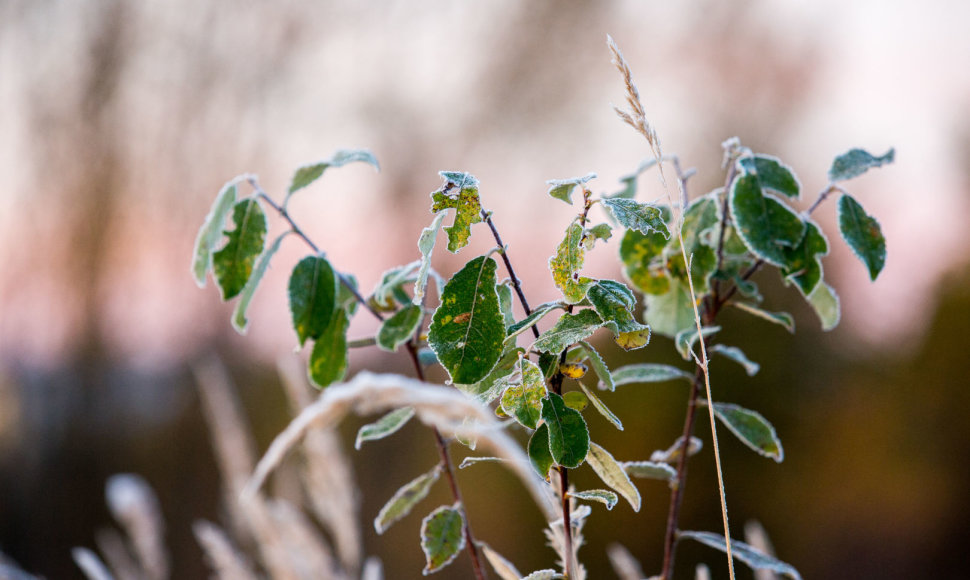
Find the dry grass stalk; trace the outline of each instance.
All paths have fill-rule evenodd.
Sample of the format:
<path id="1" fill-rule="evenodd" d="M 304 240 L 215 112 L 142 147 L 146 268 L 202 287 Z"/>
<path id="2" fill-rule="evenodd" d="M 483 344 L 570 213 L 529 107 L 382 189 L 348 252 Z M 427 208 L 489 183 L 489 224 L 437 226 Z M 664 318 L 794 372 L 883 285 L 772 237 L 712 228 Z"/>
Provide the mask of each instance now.
<path id="1" fill-rule="evenodd" d="M 165 580 L 169 574 L 169 562 L 164 540 L 165 527 L 157 498 L 148 483 L 142 477 L 132 474 L 121 474 L 110 477 L 106 485 L 106 501 L 114 517 L 122 526 L 130 539 L 133 551 L 138 561 L 141 572 L 141 577 L 150 580 Z"/>
<path id="2" fill-rule="evenodd" d="M 254 496 L 273 470 L 312 427 L 328 427 L 336 424 L 349 413 L 367 415 L 407 406 L 414 407 L 419 420 L 444 432 L 467 438 L 477 437 L 479 444 L 506 460 L 506 464 L 516 473 L 548 520 L 553 521 L 557 516 L 557 506 L 544 483 L 535 473 L 520 446 L 501 429 L 501 424 L 490 410 L 457 391 L 440 385 L 432 385 L 404 377 L 361 372 L 351 382 L 329 386 L 314 403 L 293 420 L 287 428 L 275 439 L 257 467 L 244 492 L 244 496 Z M 465 422 L 465 417 L 471 417 L 475 421 Z"/>
<path id="3" fill-rule="evenodd" d="M 645 577 L 640 564 L 632 554 L 622 545 L 618 543 L 613 543 L 608 547 L 607 551 L 609 559 L 613 568 L 620 580 L 641 580 Z"/>
<path id="4" fill-rule="evenodd" d="M 231 540 L 220 527 L 207 521 L 200 520 L 193 523 L 193 532 L 204 551 L 211 567 L 215 573 L 218 580 L 257 580 L 257 576 L 246 558 L 236 549 Z"/>

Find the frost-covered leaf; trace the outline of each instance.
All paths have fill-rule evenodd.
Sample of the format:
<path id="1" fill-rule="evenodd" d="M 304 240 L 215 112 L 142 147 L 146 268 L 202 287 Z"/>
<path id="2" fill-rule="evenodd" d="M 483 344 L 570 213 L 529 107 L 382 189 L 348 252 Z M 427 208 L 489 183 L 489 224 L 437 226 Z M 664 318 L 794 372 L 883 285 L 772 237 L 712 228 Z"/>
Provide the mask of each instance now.
<path id="1" fill-rule="evenodd" d="M 790 565 L 763 553 L 748 544 L 732 539 L 731 544 L 733 557 L 755 570 L 766 570 L 785 575 L 795 580 L 800 580 L 801 576 L 795 568 Z M 682 531 L 677 534 L 679 538 L 693 539 L 706 545 L 726 553 L 727 549 L 724 536 L 710 532 L 690 531 Z"/>
<path id="2" fill-rule="evenodd" d="M 839 298 L 834 289 L 823 281 L 816 285 L 815 289 L 807 296 L 807 300 L 819 317 L 821 322 L 822 330 L 827 331 L 834 329 L 839 323 L 841 315 Z"/>
<path id="3" fill-rule="evenodd" d="M 608 490 L 596 489 L 598 490 L 579 491 L 569 492 L 568 495 L 577 499 L 591 501 L 596 501 L 605 504 L 608 510 L 612 510 L 618 501 L 618 497 L 616 493 Z"/>
<path id="4" fill-rule="evenodd" d="M 533 345 L 534 349 L 541 352 L 556 353 L 561 352 L 571 345 L 587 338 L 597 329 L 603 325 L 603 321 L 594 310 L 584 309 L 575 314 L 565 313 L 552 328 L 542 333 Z"/>
<path id="5" fill-rule="evenodd" d="M 707 350 L 711 353 L 719 354 L 728 358 L 736 362 L 741 365 L 749 376 L 754 376 L 760 369 L 760 365 L 750 360 L 739 347 L 727 346 L 720 344 L 714 344 Z"/>
<path id="6" fill-rule="evenodd" d="M 675 279 L 671 279 L 667 293 L 656 295 L 648 294 L 644 295 L 645 308 L 644 319 L 653 332 L 672 338 L 683 330 L 695 326 L 694 313 L 689 292 L 686 285 Z"/>
<path id="7" fill-rule="evenodd" d="M 563 467 L 574 468 L 582 464 L 590 449 L 590 440 L 587 426 L 580 412 L 566 406 L 565 402 L 561 396 L 550 392 L 547 397 L 542 400 L 542 417 L 548 428 L 549 450 L 555 462 Z"/>
<path id="8" fill-rule="evenodd" d="M 622 432 L 623 428 L 622 423 L 618 417 L 592 392 L 585 387 L 581 382 L 580 386 L 583 392 L 596 410 Z"/>
<path id="9" fill-rule="evenodd" d="M 248 323 L 246 315 L 249 305 L 274 255 L 278 251 L 282 241 L 291 232 L 287 231 L 277 237 L 274 241 L 259 257 L 249 279 L 241 292 L 232 317 L 232 326 L 241 334 L 245 334 Z"/>
<path id="10" fill-rule="evenodd" d="M 382 508 L 374 521 L 374 527 L 378 534 L 383 534 L 390 526 L 410 513 L 415 505 L 427 496 L 432 485 L 439 479 L 442 469 L 440 465 L 436 465 L 433 469 L 401 487 Z"/>
<path id="11" fill-rule="evenodd" d="M 365 441 L 379 440 L 391 435 L 399 430 L 414 416 L 415 412 L 413 408 L 408 406 L 393 410 L 383 416 L 375 422 L 364 425 L 358 431 L 355 443 L 355 449 L 359 450 Z"/>
<path id="12" fill-rule="evenodd" d="M 379 164 L 373 154 L 366 150 L 338 150 L 331 158 L 324 160 L 307 164 L 298 168 L 294 174 L 287 194 L 287 198 L 297 191 L 308 186 L 318 179 L 323 174 L 325 170 L 331 167 L 339 167 L 352 162 L 363 162 L 368 163 L 379 170 Z"/>
<path id="13" fill-rule="evenodd" d="M 623 176 L 618 180 L 624 185 L 624 189 L 608 196 L 611 198 L 618 198 L 631 199 L 635 197 L 637 189 L 637 180 L 639 175 L 653 167 L 658 163 L 655 157 L 650 157 L 640 162 L 638 167 L 633 173 Z"/>
<path id="14" fill-rule="evenodd" d="M 795 322 L 793 316 L 786 312 L 770 312 L 757 307 L 753 305 L 741 302 L 733 302 L 732 304 L 739 309 L 758 317 L 783 327 L 791 333 L 795 332 Z"/>
<path id="15" fill-rule="evenodd" d="M 598 176 L 594 173 L 590 173 L 582 177 L 560 180 L 550 180 L 546 182 L 550 187 L 548 194 L 554 198 L 559 199 L 571 205 L 572 204 L 571 195 L 576 186 L 582 186 L 592 179 Z"/>
<path id="16" fill-rule="evenodd" d="M 448 281 L 443 291 L 441 303 L 434 314 L 428 335 L 428 342 L 454 383 L 471 384 L 485 377 L 502 355 L 505 336 L 504 320 L 499 308 L 495 277 L 496 265 L 494 260 L 485 256 L 480 256 L 470 261 Z"/>
<path id="17" fill-rule="evenodd" d="M 534 468 L 539 475 L 548 481 L 549 477 L 549 470 L 556 464 L 550 450 L 549 427 L 544 423 L 538 426 L 531 436 L 528 445 L 527 451 L 531 462 Z"/>
<path id="18" fill-rule="evenodd" d="M 465 545 L 465 537 L 463 533 L 464 519 L 458 504 L 452 506 L 442 506 L 436 509 L 423 520 L 421 531 L 421 545 L 426 557 L 426 565 L 422 574 L 427 575 L 438 571 L 450 564 Z"/>
<path id="19" fill-rule="evenodd" d="M 246 199 L 235 204 L 233 208 L 234 230 L 224 232 L 228 239 L 227 243 L 212 256 L 213 273 L 222 292 L 223 300 L 229 300 L 240 293 L 251 276 L 256 261 L 264 248 L 264 241 L 267 230 L 267 222 L 265 214 L 257 201 L 253 199 Z"/>
<path id="20" fill-rule="evenodd" d="M 459 469 L 464 469 L 478 463 L 489 462 L 501 462 L 506 461 L 500 457 L 484 456 L 466 456 L 459 465 Z"/>
<path id="21" fill-rule="evenodd" d="M 542 570 L 535 571 L 526 576 L 520 580 L 556 580 L 564 578 L 562 574 L 552 569 L 544 569 Z"/>
<path id="22" fill-rule="evenodd" d="M 838 218 L 840 231 L 843 238 L 856 255 L 867 267 L 871 280 L 875 280 L 884 267 L 886 256 L 886 241 L 879 224 L 874 218 L 867 214 L 860 204 L 851 195 L 842 195 L 839 200 L 838 207 Z"/>
<path id="23" fill-rule="evenodd" d="M 502 556 L 488 545 L 483 542 L 477 542 L 479 547 L 487 560 L 501 580 L 521 580 L 522 575 L 512 563 Z"/>
<path id="24" fill-rule="evenodd" d="M 607 450 L 597 444 L 590 443 L 589 452 L 586 458 L 587 462 L 604 483 L 624 497 L 630 504 L 634 511 L 638 512 L 641 504 L 641 495 L 621 466 Z"/>
<path id="25" fill-rule="evenodd" d="M 717 258 L 715 248 L 718 242 L 718 235 L 721 218 L 720 205 L 716 196 L 707 195 L 693 201 L 684 213 L 682 232 L 686 253 L 690 260 L 691 268 L 691 279 L 698 296 L 709 291 L 709 280 L 717 269 Z M 687 270 L 679 244 L 674 242 L 665 249 L 667 273 L 678 280 L 686 287 L 688 281 Z"/>
<path id="26" fill-rule="evenodd" d="M 691 354 L 694 345 L 698 339 L 698 333 L 696 327 L 682 330 L 675 338 L 676 349 L 683 359 L 689 361 L 692 359 Z M 705 338 L 714 334 L 720 330 L 721 326 L 713 326 L 709 327 L 702 327 L 701 332 L 702 336 Z"/>
<path id="27" fill-rule="evenodd" d="M 607 241 L 612 237 L 612 227 L 606 223 L 600 223 L 587 229 L 586 234 L 586 238 L 584 244 L 585 249 L 588 251 L 593 249 L 596 241 L 600 240 Z"/>
<path id="28" fill-rule="evenodd" d="M 620 247 L 620 257 L 624 265 L 624 274 L 634 287 L 646 294 L 664 294 L 669 290 L 670 284 L 662 260 L 659 259 L 668 241 L 661 233 L 655 232 L 648 234 L 643 234 L 636 230 L 629 229 L 624 235 Z"/>
<path id="29" fill-rule="evenodd" d="M 602 204 L 609 208 L 620 224 L 627 228 L 637 230 L 644 234 L 655 232 L 662 234 L 665 238 L 670 239 L 670 233 L 664 219 L 662 208 L 651 204 L 643 204 L 630 199 L 616 198 L 602 199 Z"/>
<path id="30" fill-rule="evenodd" d="M 422 304 L 427 284 L 428 277 L 431 269 L 431 258 L 437 235 L 444 217 L 444 213 L 439 213 L 435 217 L 430 225 L 422 230 L 418 242 L 418 249 L 422 256 L 420 265 L 414 285 L 413 302 L 416 306 Z"/>
<path id="31" fill-rule="evenodd" d="M 587 341 L 580 341 L 577 345 L 585 354 L 589 363 L 599 380 L 600 388 L 611 391 L 615 391 L 615 386 L 611 372 L 597 351 Z"/>
<path id="32" fill-rule="evenodd" d="M 457 389 L 474 398 L 483 405 L 488 405 L 500 396 L 505 389 L 506 383 L 503 379 L 513 372 L 520 356 L 525 350 L 513 344 L 507 344 L 499 360 L 484 378 L 475 383 L 467 384 L 455 383 L 454 385 Z"/>
<path id="33" fill-rule="evenodd" d="M 676 477 L 676 470 L 666 463 L 649 461 L 636 461 L 634 462 L 621 462 L 620 465 L 628 475 L 632 477 L 654 479 L 669 481 Z"/>
<path id="34" fill-rule="evenodd" d="M 439 172 L 446 184 L 445 188 L 437 190 L 431 194 L 433 202 L 431 211 L 435 213 L 448 209 L 456 209 L 453 225 L 444 228 L 449 240 L 448 249 L 451 253 L 456 253 L 468 243 L 471 225 L 482 222 L 481 208 L 477 178 L 468 173 L 454 172 Z"/>
<path id="35" fill-rule="evenodd" d="M 584 393 L 577 391 L 571 391 L 562 394 L 565 405 L 570 408 L 581 412 L 588 406 L 589 400 Z"/>
<path id="36" fill-rule="evenodd" d="M 787 281 L 795 283 L 803 295 L 808 295 L 822 279 L 823 273 L 821 258 L 828 254 L 829 248 L 827 240 L 819 227 L 809 219 L 806 223 L 806 234 L 795 248 L 784 249 L 785 264 L 780 271 Z"/>
<path id="37" fill-rule="evenodd" d="M 223 226 L 225 221 L 235 204 L 237 191 L 236 179 L 224 185 L 216 197 L 198 233 L 193 254 L 193 276 L 200 288 L 205 286 L 206 280 L 206 274 L 212 263 L 212 252 L 223 236 Z"/>
<path id="38" fill-rule="evenodd" d="M 531 313 L 524 319 L 509 326 L 508 333 L 509 337 L 515 336 L 523 332 L 535 324 L 548 313 L 557 308 L 565 308 L 565 304 L 556 300 L 555 302 L 548 302 L 541 304 L 533 309 Z"/>
<path id="39" fill-rule="evenodd" d="M 548 264 L 555 284 L 562 292 L 568 304 L 575 304 L 585 299 L 586 291 L 595 280 L 578 275 L 584 264 L 585 254 L 582 243 L 584 236 L 583 227 L 578 223 L 573 222 L 567 229 L 564 238 L 557 248 L 557 253 L 549 259 Z"/>
<path id="40" fill-rule="evenodd" d="M 503 321 L 507 330 L 515 324 L 514 314 L 512 309 L 513 299 L 513 291 L 507 279 L 503 282 L 496 284 L 496 290 L 499 300 L 500 311 L 503 317 Z"/>
<path id="41" fill-rule="evenodd" d="M 538 364 L 543 373 L 543 375 L 546 380 L 550 380 L 558 371 L 559 363 L 559 353 L 547 352 L 541 352 L 540 350 Z"/>
<path id="42" fill-rule="evenodd" d="M 731 213 L 739 235 L 750 251 L 758 257 L 776 266 L 785 265 L 785 248 L 793 248 L 800 242 L 805 232 L 805 225 L 797 214 L 781 201 L 772 195 L 763 193 L 757 175 L 748 174 L 738 177 L 732 184 L 729 201 Z"/>
<path id="43" fill-rule="evenodd" d="M 655 451 L 651 454 L 650 461 L 655 462 L 675 463 L 679 460 L 684 439 L 682 435 L 675 441 L 673 445 L 666 450 L 659 450 Z M 696 437 L 691 436 L 688 446 L 688 456 L 692 456 L 700 452 L 703 446 L 702 440 Z"/>
<path id="44" fill-rule="evenodd" d="M 514 418 L 521 424 L 531 429 L 535 429 L 540 418 L 542 405 L 541 400 L 546 394 L 545 382 L 538 366 L 526 357 L 520 357 L 512 374 L 503 379 L 508 384 L 501 399 L 501 406 L 505 413 Z"/>
<path id="45" fill-rule="evenodd" d="M 632 292 L 624 284 L 611 280 L 598 280 L 587 290 L 587 297 L 599 316 L 614 334 L 614 339 L 617 344 L 626 350 L 641 348 L 648 343 L 650 335 L 649 327 L 636 321 L 632 313 L 635 303 L 635 299 Z"/>
<path id="46" fill-rule="evenodd" d="M 694 376 L 674 366 L 651 363 L 638 363 L 629 365 L 616 369 L 612 373 L 613 381 L 616 386 L 634 383 L 645 383 L 662 382 L 681 379 L 693 384 Z"/>
<path id="47" fill-rule="evenodd" d="M 783 163 L 776 157 L 758 154 L 753 156 L 740 159 L 739 163 L 745 172 L 756 174 L 763 188 L 772 190 L 788 197 L 798 199 L 800 191 L 800 184 L 791 168 Z"/>
<path id="48" fill-rule="evenodd" d="M 783 448 L 774 428 L 763 416 L 756 412 L 731 403 L 713 403 L 715 414 L 726 426 L 733 433 L 747 446 L 763 456 L 771 458 L 780 463 L 784 457 Z"/>
<path id="49" fill-rule="evenodd" d="M 323 334 L 335 312 L 338 286 L 338 277 L 329 262 L 321 256 L 308 256 L 299 262 L 292 271 L 289 282 L 288 291 L 292 323 L 298 337 L 301 347 L 308 338 L 317 339 Z"/>
<path id="50" fill-rule="evenodd" d="M 343 379 L 346 374 L 348 363 L 348 354 L 347 333 L 350 323 L 350 314 L 345 308 L 338 308 L 320 335 L 315 339 L 308 363 L 308 373 L 312 383 L 318 387 L 322 388 Z"/>
<path id="51" fill-rule="evenodd" d="M 894 162 L 895 151 L 891 148 L 884 156 L 876 157 L 862 149 L 854 148 L 846 153 L 836 157 L 828 173 L 829 182 L 844 181 L 858 176 L 873 168 Z"/>
<path id="52" fill-rule="evenodd" d="M 424 315 L 423 309 L 419 305 L 409 304 L 382 323 L 377 335 L 376 340 L 378 347 L 386 351 L 393 352 L 402 344 L 408 341 L 414 334 L 418 328 Z"/>
<path id="53" fill-rule="evenodd" d="M 406 295 L 403 289 L 403 285 L 417 282 L 417 273 L 421 266 L 421 260 L 389 269 L 382 274 L 381 279 L 375 287 L 371 295 L 371 302 L 377 309 L 386 311 L 395 310 L 394 298 L 402 304 L 412 303 L 412 299 Z"/>

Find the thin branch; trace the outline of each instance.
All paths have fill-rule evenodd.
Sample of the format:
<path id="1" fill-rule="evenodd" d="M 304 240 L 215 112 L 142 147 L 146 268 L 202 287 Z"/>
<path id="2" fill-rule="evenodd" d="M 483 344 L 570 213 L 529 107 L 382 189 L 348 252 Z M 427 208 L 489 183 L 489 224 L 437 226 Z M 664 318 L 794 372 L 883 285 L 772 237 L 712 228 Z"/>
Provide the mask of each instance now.
<path id="1" fill-rule="evenodd" d="M 483 209 L 481 213 L 483 220 L 489 227 L 500 251 L 501 256 L 515 291 L 526 316 L 530 315 L 532 311 L 521 287 L 521 283 L 515 272 L 508 255 L 508 249 L 503 242 L 491 218 L 491 213 L 487 212 Z M 532 329 L 535 339 L 539 337 L 538 325 L 532 325 Z"/>

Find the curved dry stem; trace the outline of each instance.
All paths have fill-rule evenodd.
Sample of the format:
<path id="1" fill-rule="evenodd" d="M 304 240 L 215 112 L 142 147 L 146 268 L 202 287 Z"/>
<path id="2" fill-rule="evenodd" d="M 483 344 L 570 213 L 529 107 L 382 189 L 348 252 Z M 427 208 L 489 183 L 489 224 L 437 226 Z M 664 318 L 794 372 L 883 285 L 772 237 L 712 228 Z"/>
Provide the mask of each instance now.
<path id="1" fill-rule="evenodd" d="M 527 457 L 516 442 L 506 433 L 491 411 L 457 391 L 440 385 L 433 385 L 400 376 L 362 372 L 349 382 L 329 386 L 316 401 L 302 412 L 278 435 L 256 467 L 255 471 L 242 492 L 244 497 L 254 496 L 270 474 L 281 462 L 289 450 L 297 444 L 311 427 L 335 425 L 350 413 L 373 414 L 404 406 L 412 406 L 421 422 L 445 432 L 453 432 L 457 435 L 477 438 L 479 444 L 505 460 L 510 469 L 519 477 L 548 521 L 552 521 L 559 517 L 556 503 L 539 477 L 533 470 Z M 465 422 L 467 416 L 475 421 Z"/>

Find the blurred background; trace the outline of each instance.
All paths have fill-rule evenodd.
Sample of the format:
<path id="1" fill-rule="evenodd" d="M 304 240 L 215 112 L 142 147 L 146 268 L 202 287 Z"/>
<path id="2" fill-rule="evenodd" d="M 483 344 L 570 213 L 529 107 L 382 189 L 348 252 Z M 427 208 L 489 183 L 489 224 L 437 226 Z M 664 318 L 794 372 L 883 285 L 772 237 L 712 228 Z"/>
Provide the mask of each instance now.
<path id="1" fill-rule="evenodd" d="M 291 416 L 274 367 L 278 358 L 296 357 L 284 294 L 288 269 L 308 250 L 290 239 L 251 306 L 249 335 L 236 335 L 213 284 L 200 291 L 188 272 L 196 232 L 221 184 L 239 173 L 255 172 L 269 193 L 282 194 L 295 167 L 345 148 L 367 147 L 381 160 L 380 174 L 363 164 L 329 172 L 290 205 L 299 222 L 338 268 L 355 273 L 367 290 L 387 268 L 412 261 L 442 169 L 475 173 L 533 304 L 557 296 L 545 265 L 574 210 L 545 196 L 545 180 L 597 173 L 593 191 L 610 194 L 650 151 L 641 137 L 617 119 L 610 105 L 625 101 L 621 80 L 610 63 L 605 39 L 611 33 L 625 53 L 665 150 L 699 171 L 689 184 L 693 196 L 723 184 L 720 142 L 734 135 L 753 150 L 777 155 L 794 167 L 811 204 L 833 157 L 857 145 L 878 154 L 895 145 L 897 162 L 847 185 L 881 224 L 890 248 L 886 269 L 875 284 L 835 234 L 832 202 L 815 214 L 831 234 L 825 274 L 842 296 L 843 324 L 824 334 L 798 294 L 769 274 L 760 277 L 768 308 L 796 314 L 798 335 L 744 317 L 726 317 L 724 342 L 741 346 L 763 369 L 751 379 L 729 364 L 712 366 L 716 396 L 758 410 L 774 423 L 787 451 L 781 465 L 757 456 L 729 437 L 722 438 L 728 501 L 737 535 L 747 519 L 763 522 L 779 555 L 809 578 L 963 578 L 970 528 L 969 360 L 962 346 L 970 326 L 967 220 L 970 216 L 970 4 L 953 0 L 602 2 L 405 2 L 2 0 L 0 12 L 0 551 L 31 573 L 53 578 L 81 578 L 69 555 L 73 546 L 93 547 L 96 530 L 114 525 L 103 500 L 105 480 L 116 472 L 140 473 L 160 496 L 174 578 L 203 578 L 208 573 L 190 525 L 199 518 L 220 521 L 220 480 L 191 369 L 213 354 L 226 362 L 261 450 Z M 381 556 L 390 579 L 418 577 L 422 564 L 416 513 L 377 538 L 370 521 L 393 491 L 435 463 L 433 439 L 415 423 L 394 438 L 349 451 L 361 490 L 364 552 Z M 541 517 L 506 471 L 487 463 L 460 473 L 474 531 L 525 571 L 550 566 L 555 558 L 541 536 Z M 622 434 L 594 416 L 592 436 L 623 460 L 643 459 L 672 443 L 681 429 L 686 391 L 676 384 L 623 387 L 606 400 L 627 426 Z M 636 515 L 623 503 L 609 513 L 595 505 L 581 555 L 596 578 L 612 577 L 604 549 L 615 540 L 625 544 L 651 574 L 660 569 L 668 491 L 663 483 L 639 480 L 645 507 Z M 682 528 L 719 530 L 720 519 L 709 444 L 691 465 Z M 657 337 L 647 349 L 626 355 L 602 343 L 608 363 L 676 362 L 671 342 Z M 688 578 L 695 562 L 709 562 L 715 578 L 726 577 L 721 554 L 686 542 L 678 553 L 678 575 Z M 406 355 L 353 350 L 351 368 L 409 372 Z M 446 274 L 490 245 L 485 231 L 475 226 L 472 246 L 456 258 L 439 249 L 434 266 Z M 592 275 L 618 277 L 615 240 L 593 252 L 587 269 Z M 654 173 L 641 178 L 645 201 L 662 195 Z M 470 577 L 465 553 L 441 578 Z M 372 336 L 375 324 L 358 316 L 350 336 Z M 450 501 L 441 485 L 418 511 Z M 340 427 L 349 443 L 362 419 Z M 595 485 L 595 475 L 579 471 L 576 484 Z"/>

